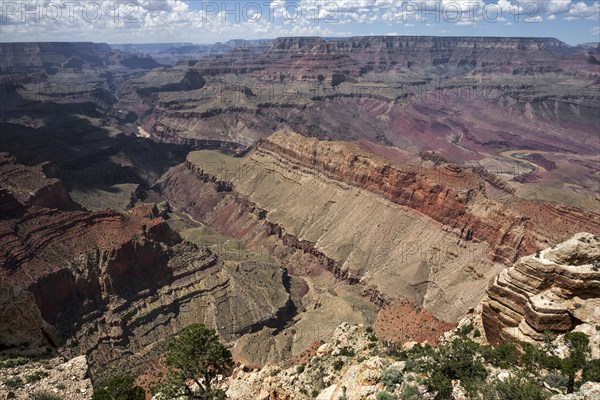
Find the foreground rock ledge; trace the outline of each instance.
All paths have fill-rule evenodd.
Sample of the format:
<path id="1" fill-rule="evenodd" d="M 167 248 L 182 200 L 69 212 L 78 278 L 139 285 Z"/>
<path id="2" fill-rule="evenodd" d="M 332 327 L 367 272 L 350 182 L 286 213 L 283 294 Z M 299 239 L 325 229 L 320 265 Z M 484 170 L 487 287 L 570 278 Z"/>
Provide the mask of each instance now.
<path id="1" fill-rule="evenodd" d="M 489 342 L 496 343 L 505 341 L 518 342 L 543 342 L 545 331 L 564 332 L 575 330 L 587 333 L 591 336 L 595 357 L 599 357 L 598 333 L 594 327 L 600 323 L 600 237 L 587 233 L 580 233 L 565 242 L 532 255 L 523 257 L 511 267 L 505 269 L 494 279 L 483 302 L 483 323 Z"/>

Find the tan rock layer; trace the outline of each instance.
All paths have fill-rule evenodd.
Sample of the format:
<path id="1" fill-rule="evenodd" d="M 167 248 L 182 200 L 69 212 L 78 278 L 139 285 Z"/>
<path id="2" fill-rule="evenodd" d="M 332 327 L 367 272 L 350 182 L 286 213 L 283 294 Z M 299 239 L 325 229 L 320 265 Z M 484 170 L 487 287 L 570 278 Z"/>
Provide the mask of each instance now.
<path id="1" fill-rule="evenodd" d="M 453 229 L 461 238 L 485 241 L 494 247 L 495 260 L 513 263 L 518 257 L 536 250 L 541 240 L 554 239 L 557 231 L 584 229 L 600 234 L 600 215 L 568 207 L 543 206 L 552 211 L 553 221 L 550 233 L 542 215 L 535 214 L 533 224 L 527 214 L 514 211 L 513 207 L 488 200 L 485 195 L 483 179 L 452 165 L 437 169 L 397 163 L 366 152 L 354 144 L 321 141 L 304 137 L 291 132 L 283 131 L 274 134 L 260 144 L 258 151 L 269 151 L 271 156 L 285 157 L 308 168 L 379 194 L 391 201 L 412 208 Z M 568 238 L 564 235 L 561 240 Z"/>

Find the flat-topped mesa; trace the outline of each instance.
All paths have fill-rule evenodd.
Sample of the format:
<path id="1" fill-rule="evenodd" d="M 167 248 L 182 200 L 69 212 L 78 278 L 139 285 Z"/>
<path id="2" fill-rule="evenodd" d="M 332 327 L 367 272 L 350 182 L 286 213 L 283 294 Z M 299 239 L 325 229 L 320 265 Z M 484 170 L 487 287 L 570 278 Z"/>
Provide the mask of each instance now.
<path id="1" fill-rule="evenodd" d="M 446 47 L 453 48 L 468 48 L 521 49 L 538 50 L 559 47 L 569 47 L 563 42 L 555 38 L 507 37 L 454 37 L 432 36 L 403 36 L 356 36 L 331 40 L 319 37 L 281 37 L 274 40 L 271 46 L 271 50 L 295 49 L 327 43 L 330 48 L 342 48 L 346 47 L 357 48 L 366 48 L 382 46 L 388 48 L 442 48 Z"/>
<path id="2" fill-rule="evenodd" d="M 0 65 L 4 73 L 22 73 L 30 69 L 37 69 L 55 67 L 64 67 L 68 68 L 79 67 L 84 64 L 88 64 L 95 67 L 104 66 L 112 50 L 108 44 L 85 42 L 31 42 L 27 43 L 0 43 L 0 52 L 3 56 Z"/>
<path id="3" fill-rule="evenodd" d="M 469 71 L 479 68 L 494 68 L 503 67 L 506 72 L 522 71 L 522 67 L 547 66 L 551 64 L 553 69 L 560 70 L 561 54 L 574 54 L 578 51 L 555 38 L 493 37 L 446 37 L 424 36 L 358 36 L 333 40 L 317 37 L 285 37 L 274 40 L 270 49 L 261 55 L 262 65 L 272 72 L 278 71 L 287 76 L 300 79 L 303 75 L 320 73 L 327 74 L 333 71 L 352 77 L 361 76 L 368 72 L 385 72 L 391 70 L 411 70 L 417 67 L 419 71 L 425 68 L 442 68 L 446 71 Z"/>
<path id="4" fill-rule="evenodd" d="M 600 295 L 600 237 L 589 233 L 580 233 L 565 242 L 532 255 L 523 257 L 511 267 L 507 268 L 500 273 L 489 288 L 483 303 L 482 319 L 488 340 L 495 344 L 505 341 L 516 342 L 543 342 L 545 330 L 562 333 L 575 329 L 593 333 L 600 322 Z"/>

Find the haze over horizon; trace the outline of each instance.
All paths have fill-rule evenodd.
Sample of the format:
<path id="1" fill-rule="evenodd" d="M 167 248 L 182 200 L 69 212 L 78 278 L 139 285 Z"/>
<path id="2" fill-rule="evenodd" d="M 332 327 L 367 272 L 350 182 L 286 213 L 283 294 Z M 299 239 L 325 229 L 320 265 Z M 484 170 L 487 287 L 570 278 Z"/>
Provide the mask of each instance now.
<path id="1" fill-rule="evenodd" d="M 162 1 L 150 0 L 98 2 L 86 1 L 46 0 L 42 2 L 2 0 L 0 4 L 1 42 L 67 41 L 87 41 L 113 43 L 162 43 L 185 42 L 204 44 L 223 42 L 233 39 L 272 39 L 277 37 L 304 36 L 338 37 L 379 35 L 521 37 L 553 37 L 571 45 L 600 41 L 600 0 L 531 0 L 527 1 L 505 0 L 340 0 L 334 1 L 314 0 L 213 1 L 167 0 Z"/>

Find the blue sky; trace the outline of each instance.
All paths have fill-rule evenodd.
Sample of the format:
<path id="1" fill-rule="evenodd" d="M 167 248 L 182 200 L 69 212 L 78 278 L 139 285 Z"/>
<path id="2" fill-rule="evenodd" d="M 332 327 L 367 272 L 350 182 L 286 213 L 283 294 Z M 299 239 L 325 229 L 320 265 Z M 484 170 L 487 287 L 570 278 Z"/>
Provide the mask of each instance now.
<path id="1" fill-rule="evenodd" d="M 0 40 L 4 42 L 13 41 L 89 41 L 115 43 L 181 42 L 210 43 L 232 39 L 254 39 L 287 36 L 415 35 L 456 36 L 522 36 L 555 37 L 570 44 L 600 41 L 600 0 L 346 0 L 250 0 L 246 1 L 218 0 L 36 0 L 0 0 Z"/>

